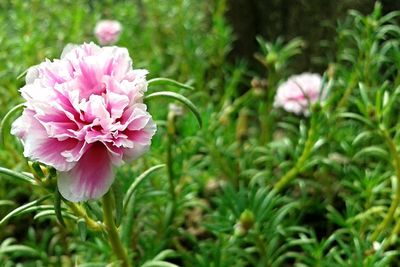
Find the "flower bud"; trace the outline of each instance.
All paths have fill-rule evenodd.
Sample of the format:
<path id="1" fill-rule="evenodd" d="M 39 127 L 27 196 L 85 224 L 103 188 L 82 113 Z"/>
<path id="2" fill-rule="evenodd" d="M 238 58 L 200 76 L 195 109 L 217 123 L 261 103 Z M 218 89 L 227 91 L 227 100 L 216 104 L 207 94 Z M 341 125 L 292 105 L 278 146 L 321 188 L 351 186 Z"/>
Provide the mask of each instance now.
<path id="1" fill-rule="evenodd" d="M 266 57 L 266 61 L 267 65 L 271 65 L 270 66 L 275 64 L 277 62 L 278 58 L 278 57 L 277 53 L 276 53 L 272 51 L 273 52 L 268 53 L 268 55 Z"/>
<path id="2" fill-rule="evenodd" d="M 122 30 L 122 26 L 119 21 L 111 20 L 100 20 L 96 25 L 94 32 L 98 40 L 101 45 L 110 45 L 114 44 L 118 41 L 120 34 Z"/>
<path id="3" fill-rule="evenodd" d="M 254 216 L 253 212 L 247 209 L 241 213 L 239 220 L 239 222 L 235 224 L 234 229 L 234 235 L 238 237 L 241 237 L 247 234 L 250 229 L 254 224 Z"/>
<path id="4" fill-rule="evenodd" d="M 255 219 L 254 216 L 253 212 L 247 209 L 245 211 L 244 210 L 240 216 L 240 223 L 245 230 L 248 231 L 254 224 Z"/>

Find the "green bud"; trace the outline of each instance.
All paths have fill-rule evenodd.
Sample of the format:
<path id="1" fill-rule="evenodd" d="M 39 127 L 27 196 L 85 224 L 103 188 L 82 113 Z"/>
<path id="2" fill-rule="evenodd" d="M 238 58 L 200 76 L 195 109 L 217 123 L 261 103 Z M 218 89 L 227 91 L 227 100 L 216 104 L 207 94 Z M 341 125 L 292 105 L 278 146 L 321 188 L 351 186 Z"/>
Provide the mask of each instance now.
<path id="1" fill-rule="evenodd" d="M 268 55 L 266 57 L 266 61 L 267 65 L 272 65 L 276 63 L 278 59 L 278 57 L 277 53 L 276 53 L 272 51 L 273 52 L 268 53 Z"/>
<path id="2" fill-rule="evenodd" d="M 253 212 L 247 209 L 245 211 L 244 210 L 240 216 L 240 224 L 247 232 L 254 224 L 254 222 L 255 220 Z"/>

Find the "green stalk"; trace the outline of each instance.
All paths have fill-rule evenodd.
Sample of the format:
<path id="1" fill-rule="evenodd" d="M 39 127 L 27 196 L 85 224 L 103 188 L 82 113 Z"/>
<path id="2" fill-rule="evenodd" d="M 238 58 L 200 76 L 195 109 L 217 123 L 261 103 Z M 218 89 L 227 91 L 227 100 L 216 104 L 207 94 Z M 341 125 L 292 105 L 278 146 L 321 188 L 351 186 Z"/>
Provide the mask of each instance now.
<path id="1" fill-rule="evenodd" d="M 314 140 L 316 121 L 314 114 L 313 117 L 314 116 L 311 120 L 311 124 L 309 129 L 307 138 L 304 149 L 300 157 L 297 161 L 295 165 L 276 182 L 274 186 L 274 191 L 279 192 L 284 188 L 297 176 L 302 169 L 303 165 L 310 155 L 314 144 Z"/>
<path id="2" fill-rule="evenodd" d="M 394 168 L 396 172 L 396 177 L 397 181 L 396 185 L 395 196 L 387 213 L 384 219 L 381 223 L 372 234 L 371 239 L 372 241 L 376 241 L 379 236 L 389 225 L 393 221 L 395 212 L 398 207 L 400 203 L 400 157 L 397 150 L 396 145 L 390 136 L 389 132 L 384 128 L 381 133 L 385 140 L 388 146 L 391 155 L 393 160 L 392 163 Z M 392 239 L 391 235 L 389 239 Z"/>
<path id="3" fill-rule="evenodd" d="M 168 122 L 167 127 L 167 156 L 166 160 L 168 179 L 169 186 L 169 190 L 172 202 L 172 210 L 170 216 L 171 218 L 168 219 L 168 225 L 172 222 L 175 211 L 176 203 L 176 196 L 174 179 L 173 164 L 173 143 L 175 132 L 175 113 L 171 110 L 168 115 L 167 122 Z"/>
<path id="4" fill-rule="evenodd" d="M 397 222 L 390 235 L 388 239 L 384 240 L 383 244 L 382 245 L 384 250 L 385 250 L 390 246 L 394 244 L 396 240 L 396 238 L 400 231 L 400 221 L 398 222 Z"/>
<path id="5" fill-rule="evenodd" d="M 261 145 L 263 145 L 269 143 L 272 138 L 272 117 L 270 113 L 271 113 L 272 106 L 269 100 L 265 99 L 264 101 L 268 103 L 261 103 L 260 110 L 261 115 L 262 114 L 261 118 L 261 122 L 260 129 L 261 127 L 260 141 Z"/>
<path id="6" fill-rule="evenodd" d="M 86 211 L 80 206 L 74 203 L 68 201 L 64 201 L 64 202 L 71 210 L 71 211 L 79 217 L 83 218 L 90 229 L 94 231 L 100 231 L 104 230 L 102 226 L 102 225 L 95 221 L 87 215 Z"/>
<path id="7" fill-rule="evenodd" d="M 120 261 L 122 267 L 129 267 L 130 265 L 128 257 L 126 251 L 123 246 L 119 236 L 117 227 L 116 227 L 113 215 L 113 199 L 111 193 L 111 189 L 102 197 L 103 203 L 103 218 L 104 222 L 108 235 L 111 246 L 115 254 Z"/>
<path id="8" fill-rule="evenodd" d="M 394 88 L 397 88 L 398 85 L 400 85 L 400 70 L 399 70 L 395 79 L 394 83 L 392 84 L 394 84 Z"/>
<path id="9" fill-rule="evenodd" d="M 260 260 L 263 265 L 263 266 L 267 266 L 269 264 L 267 264 L 265 256 L 267 255 L 267 250 L 265 246 L 265 244 L 262 239 L 262 234 L 257 233 L 255 236 L 255 244 L 258 250 L 260 258 L 261 258 Z M 259 232 L 258 230 L 257 232 Z"/>
<path id="10" fill-rule="evenodd" d="M 269 69 L 268 82 L 269 83 L 266 94 L 260 107 L 261 119 L 261 123 L 260 127 L 261 127 L 260 141 L 261 145 L 267 144 L 271 141 L 272 137 L 272 126 L 274 122 L 274 118 L 271 114 L 272 109 L 278 81 L 275 68 L 272 65 Z"/>
<path id="11" fill-rule="evenodd" d="M 358 79 L 357 76 L 358 75 L 354 72 L 353 72 L 350 78 L 348 85 L 345 90 L 344 93 L 337 106 L 337 110 L 338 109 L 344 108 L 347 104 L 349 97 L 350 97 L 353 90 L 356 87 Z"/>

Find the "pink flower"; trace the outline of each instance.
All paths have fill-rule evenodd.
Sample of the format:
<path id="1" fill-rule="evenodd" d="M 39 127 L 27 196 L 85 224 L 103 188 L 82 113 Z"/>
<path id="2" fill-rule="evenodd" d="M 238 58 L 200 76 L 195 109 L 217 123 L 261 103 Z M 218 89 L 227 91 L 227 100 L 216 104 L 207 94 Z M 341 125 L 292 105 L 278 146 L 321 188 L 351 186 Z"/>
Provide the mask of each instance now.
<path id="1" fill-rule="evenodd" d="M 96 25 L 94 32 L 98 40 L 101 45 L 109 45 L 114 44 L 118 41 L 122 28 L 121 24 L 117 21 L 113 20 L 100 20 Z"/>
<path id="2" fill-rule="evenodd" d="M 303 74 L 291 76 L 289 79 L 278 87 L 274 102 L 274 107 L 281 107 L 287 111 L 294 113 L 298 115 L 302 114 L 306 116 L 309 114 L 309 104 L 315 103 L 319 98 L 324 99 L 326 95 L 324 92 L 321 92 L 322 80 L 320 74 L 304 73 Z"/>
<path id="3" fill-rule="evenodd" d="M 66 46 L 60 59 L 48 60 L 29 69 L 26 78 L 26 85 L 19 90 L 26 101 L 26 107 L 21 116 L 12 125 L 12 133 L 23 140 L 24 148 L 24 155 L 35 161 L 39 161 L 55 168 L 61 173 L 58 179 L 58 188 L 63 197 L 73 202 L 99 198 L 108 191 L 114 179 L 113 166 L 118 166 L 124 161 L 133 160 L 147 151 L 151 143 L 151 139 L 157 129 L 143 102 L 143 96 L 147 88 L 146 76 L 147 70 L 133 69 L 127 49 L 116 47 L 101 47 L 91 43 L 78 46 Z"/>

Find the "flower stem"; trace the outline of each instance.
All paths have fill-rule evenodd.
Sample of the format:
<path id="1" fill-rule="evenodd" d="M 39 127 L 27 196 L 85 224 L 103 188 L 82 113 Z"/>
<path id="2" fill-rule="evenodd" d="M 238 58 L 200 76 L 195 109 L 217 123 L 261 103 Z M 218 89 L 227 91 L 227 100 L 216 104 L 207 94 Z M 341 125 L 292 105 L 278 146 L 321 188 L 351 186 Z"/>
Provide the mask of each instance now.
<path id="1" fill-rule="evenodd" d="M 261 121 L 260 126 L 261 130 L 260 137 L 260 141 L 261 145 L 265 145 L 265 144 L 269 143 L 272 138 L 272 128 L 273 118 L 271 114 L 272 106 L 270 102 L 271 100 L 265 100 L 265 102 L 261 104 L 260 110 L 261 116 Z"/>
<path id="2" fill-rule="evenodd" d="M 174 180 L 175 176 L 173 166 L 173 150 L 174 138 L 176 130 L 175 125 L 175 117 L 176 115 L 174 111 L 170 111 L 168 114 L 167 123 L 167 155 L 166 160 L 168 179 L 169 192 L 170 194 L 172 207 L 169 215 L 167 219 L 167 224 L 165 225 L 169 226 L 173 221 L 175 213 L 176 205 L 176 199 L 175 184 Z"/>
<path id="3" fill-rule="evenodd" d="M 350 76 L 350 81 L 344 92 L 342 97 L 339 102 L 337 106 L 338 109 L 344 108 L 346 105 L 353 90 L 356 86 L 358 82 L 358 79 L 356 73 L 352 73 L 351 78 Z"/>
<path id="4" fill-rule="evenodd" d="M 308 134 L 304 149 L 300 157 L 297 161 L 295 165 L 276 182 L 274 186 L 274 191 L 279 192 L 289 183 L 295 178 L 302 169 L 303 166 L 305 162 L 311 153 L 314 143 L 315 128 L 316 122 L 315 116 L 312 117 L 310 127 L 308 131 Z"/>
<path id="5" fill-rule="evenodd" d="M 101 224 L 95 221 L 87 215 L 86 211 L 80 206 L 74 203 L 67 201 L 63 202 L 71 209 L 73 213 L 74 213 L 80 217 L 82 217 L 85 221 L 87 225 L 91 230 L 96 231 L 100 231 L 104 230 Z"/>
<path id="6" fill-rule="evenodd" d="M 398 222 L 397 222 L 390 235 L 388 239 L 385 239 L 382 245 L 384 250 L 386 250 L 389 246 L 394 244 L 396 240 L 396 238 L 400 231 L 400 221 Z"/>
<path id="7" fill-rule="evenodd" d="M 385 129 L 381 129 L 381 133 L 385 140 L 388 146 L 393 161 L 392 162 L 394 168 L 396 172 L 396 177 L 397 181 L 396 185 L 395 196 L 387 213 L 384 219 L 378 227 L 376 228 L 371 237 L 372 241 L 376 241 L 379 236 L 388 226 L 394 218 L 394 214 L 400 203 L 400 157 L 397 150 L 396 145 L 390 136 L 389 132 Z M 389 239 L 393 238 L 391 235 Z"/>
<path id="8" fill-rule="evenodd" d="M 260 141 L 261 145 L 265 145 L 271 141 L 273 135 L 272 128 L 273 130 L 274 118 L 271 113 L 273 106 L 274 99 L 276 92 L 278 83 L 278 79 L 275 67 L 269 67 L 268 84 L 268 89 L 264 97 L 260 107 L 261 119 L 261 124 L 260 126 L 261 130 L 260 137 Z"/>
<path id="9" fill-rule="evenodd" d="M 111 246 L 114 252 L 117 257 L 121 262 L 121 267 L 129 267 L 130 265 L 127 254 L 123 246 L 118 233 L 118 230 L 115 224 L 113 215 L 112 210 L 113 212 L 113 199 L 111 194 L 111 190 L 103 196 L 103 214 L 104 222 L 108 235 Z"/>
<path id="10" fill-rule="evenodd" d="M 173 138 L 172 136 L 168 136 L 167 149 L 167 159 L 166 157 L 167 168 L 168 178 L 169 190 L 172 202 L 175 203 L 176 201 L 176 197 L 174 181 L 173 161 L 172 149 L 173 143 Z"/>

